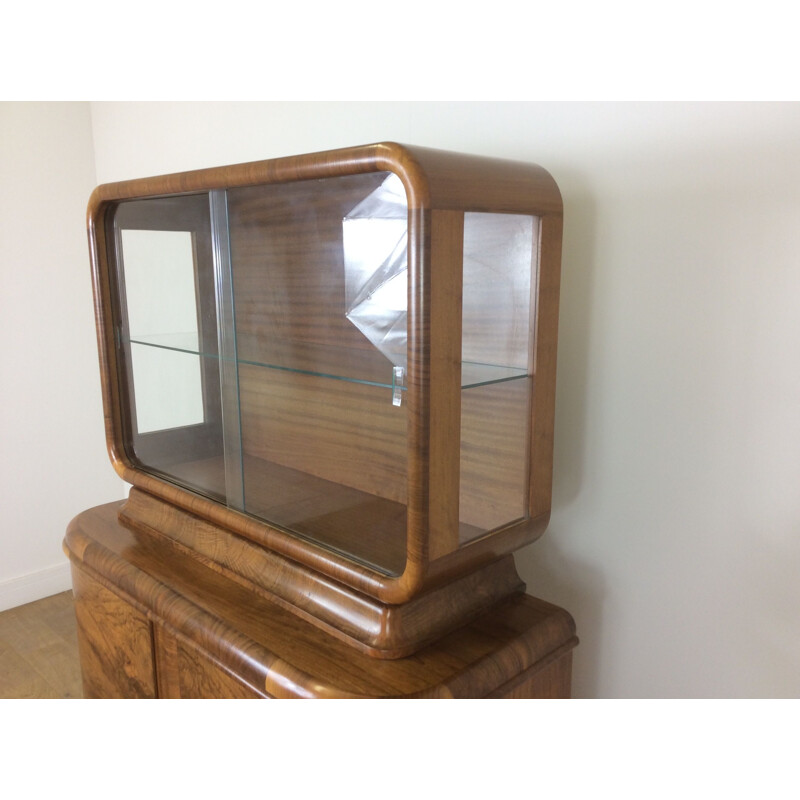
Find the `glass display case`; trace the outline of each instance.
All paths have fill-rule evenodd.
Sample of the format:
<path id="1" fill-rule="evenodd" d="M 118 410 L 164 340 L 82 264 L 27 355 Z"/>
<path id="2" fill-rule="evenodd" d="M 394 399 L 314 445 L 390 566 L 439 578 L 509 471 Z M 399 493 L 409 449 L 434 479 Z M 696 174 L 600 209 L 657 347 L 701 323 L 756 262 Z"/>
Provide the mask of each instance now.
<path id="1" fill-rule="evenodd" d="M 498 595 L 521 588 L 518 579 L 500 581 L 502 588 L 486 589 L 498 561 L 543 533 L 549 518 L 561 223 L 561 199 L 552 178 L 539 166 L 384 144 L 101 186 L 90 202 L 89 223 L 109 451 L 119 474 L 134 486 L 126 513 L 131 524 L 143 524 L 156 507 L 166 534 L 186 514 L 297 567 L 307 588 L 373 598 L 387 608 L 409 603 L 471 580 L 471 598 L 455 602 L 452 625 Z"/>

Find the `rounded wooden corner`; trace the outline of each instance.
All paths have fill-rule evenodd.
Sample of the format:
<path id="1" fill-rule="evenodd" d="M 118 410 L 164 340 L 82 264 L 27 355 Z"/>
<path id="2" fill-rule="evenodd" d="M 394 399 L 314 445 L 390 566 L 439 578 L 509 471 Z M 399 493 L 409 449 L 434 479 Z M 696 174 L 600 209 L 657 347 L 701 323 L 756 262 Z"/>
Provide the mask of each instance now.
<path id="1" fill-rule="evenodd" d="M 109 271 L 105 224 L 107 209 L 122 201 L 146 196 L 211 191 L 218 188 L 297 181 L 366 172 L 388 171 L 400 177 L 407 195 L 410 218 L 418 239 L 416 246 L 423 258 L 421 282 L 426 279 L 430 254 L 425 252 L 426 218 L 419 213 L 437 207 L 463 211 L 493 204 L 501 194 L 501 189 L 483 198 L 484 187 L 498 184 L 505 193 L 512 185 L 511 200 L 496 203 L 498 209 L 561 218 L 564 203 L 557 183 L 549 172 L 538 166 L 486 157 L 459 155 L 433 149 L 405 145 L 395 141 L 382 142 L 307 155 L 289 157 L 99 185 L 92 191 L 86 208 L 97 294 L 96 307 L 107 430 L 107 447 L 113 468 L 123 480 L 190 512 L 202 515 L 233 531 L 371 597 L 390 604 L 406 603 L 435 583 L 465 572 L 468 564 L 510 552 L 539 538 L 548 523 L 543 514 L 526 527 L 527 533 L 501 531 L 486 538 L 490 541 L 472 543 L 438 559 L 430 559 L 425 533 L 407 528 L 406 561 L 400 575 L 388 575 L 353 561 L 340 554 L 182 488 L 140 470 L 125 454 L 120 417 L 118 390 L 112 375 L 115 364 L 111 323 L 103 307 L 107 302 Z M 425 496 L 414 508 L 427 519 L 427 504 L 431 501 Z M 428 413 L 423 402 L 417 412 L 422 419 Z M 419 433 L 424 438 L 428 418 L 424 418 Z M 500 181 L 492 176 L 499 169 Z M 421 346 L 418 359 L 425 359 Z"/>

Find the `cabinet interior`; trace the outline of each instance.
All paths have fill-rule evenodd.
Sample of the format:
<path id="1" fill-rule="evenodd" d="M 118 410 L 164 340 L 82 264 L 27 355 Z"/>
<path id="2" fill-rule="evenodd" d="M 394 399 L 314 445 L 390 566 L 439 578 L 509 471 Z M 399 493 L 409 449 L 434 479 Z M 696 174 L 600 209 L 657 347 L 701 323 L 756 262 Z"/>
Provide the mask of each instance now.
<path id="1" fill-rule="evenodd" d="M 138 467 L 333 550 L 390 576 L 402 573 L 406 560 L 409 404 L 407 309 L 422 300 L 409 293 L 407 276 L 409 219 L 404 189 L 395 175 L 381 172 L 118 202 L 107 221 L 112 279 L 125 446 L 130 461 Z M 460 409 L 459 540 L 462 545 L 528 514 L 532 338 L 539 221 L 530 215 L 464 213 L 461 396 L 452 400 Z"/>

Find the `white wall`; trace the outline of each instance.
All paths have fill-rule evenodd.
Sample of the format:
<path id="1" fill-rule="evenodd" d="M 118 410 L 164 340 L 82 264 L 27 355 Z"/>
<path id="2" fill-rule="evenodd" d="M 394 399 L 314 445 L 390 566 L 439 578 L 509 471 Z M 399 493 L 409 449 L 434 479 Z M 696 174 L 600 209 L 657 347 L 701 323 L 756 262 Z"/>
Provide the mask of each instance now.
<path id="1" fill-rule="evenodd" d="M 517 557 L 530 592 L 567 607 L 575 616 L 582 642 L 575 655 L 574 692 L 578 697 L 767 697 L 800 695 L 800 313 L 800 104 L 764 105 L 385 103 L 175 104 L 95 103 L 91 109 L 97 181 L 102 182 L 391 139 L 417 144 L 534 161 L 552 171 L 566 200 L 553 518 L 546 536 Z M 26 269 L 4 267 L 4 302 L 13 288 L 12 320 L 2 319 L 6 342 L 3 376 L 16 374 L 13 392 L 4 388 L 3 436 L 14 444 L 14 460 L 3 455 L 3 482 L 23 504 L 3 527 L 30 531 L 12 538 L 12 567 L 4 557 L 1 574 L 20 575 L 60 541 L 65 520 L 81 508 L 119 495 L 103 446 L 82 218 L 84 195 L 73 210 L 62 196 L 46 216 L 71 243 L 53 248 L 29 213 L 9 209 L 33 238 L 14 252 Z M 36 112 L 55 116 L 51 146 L 74 156 L 55 171 L 59 183 L 68 169 L 78 184 L 91 173 L 84 135 L 75 157 L 75 127 L 62 142 L 60 109 Z M 42 476 L 65 467 L 45 497 L 54 507 L 42 509 Z M 74 376 L 75 394 L 63 397 L 66 376 Z M 36 422 L 20 431 L 13 421 L 25 415 Z M 43 297 L 32 307 L 29 293 L 36 284 Z M 7 415 L 7 393 L 16 411 Z"/>
<path id="2" fill-rule="evenodd" d="M 87 201 L 95 181 L 89 104 L 85 103 L 0 103 L 0 343 L 0 565 L 0 610 L 70 588 L 69 571 L 61 546 L 67 522 L 84 508 L 122 497 L 122 486 L 106 457 L 91 295 L 91 283 L 84 221 Z"/>

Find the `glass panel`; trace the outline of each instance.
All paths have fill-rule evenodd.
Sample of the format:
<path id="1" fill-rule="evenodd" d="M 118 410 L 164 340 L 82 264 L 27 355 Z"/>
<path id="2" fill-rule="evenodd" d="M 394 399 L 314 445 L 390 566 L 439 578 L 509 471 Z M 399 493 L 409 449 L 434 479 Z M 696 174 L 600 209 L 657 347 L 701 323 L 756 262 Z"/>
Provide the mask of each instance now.
<path id="1" fill-rule="evenodd" d="M 461 452 L 460 467 L 460 539 L 463 543 L 501 526 L 526 517 L 528 513 L 530 385 L 532 261 L 537 251 L 538 220 L 526 215 L 467 213 L 464 220 L 462 351 Z"/>
<path id="2" fill-rule="evenodd" d="M 188 232 L 136 230 L 120 231 L 125 269 L 125 283 L 130 341 L 138 343 L 132 350 L 133 389 L 136 408 L 136 429 L 139 434 L 200 423 L 204 421 L 199 357 L 149 346 L 158 343 L 198 352 L 197 302 L 192 234 Z"/>
<path id="3" fill-rule="evenodd" d="M 129 457 L 143 468 L 222 501 L 226 496 L 217 333 L 208 195 L 121 202 L 109 223 L 109 241 L 114 242 L 117 271 L 116 281 L 119 303 L 119 351 L 125 400 L 123 410 L 126 445 Z"/>
<path id="4" fill-rule="evenodd" d="M 241 417 L 241 436 L 245 511 L 393 575 L 402 571 L 405 562 L 407 445 L 405 404 L 402 400 L 406 359 L 407 251 L 407 204 L 402 184 L 390 173 L 374 173 L 329 179 L 234 189 L 227 192 Z"/>
<path id="5" fill-rule="evenodd" d="M 131 341 L 131 357 L 134 380 L 134 399 L 136 406 L 136 432 L 140 434 L 204 422 L 200 364 L 200 356 L 145 345 Z"/>
<path id="6" fill-rule="evenodd" d="M 396 367 L 405 369 L 407 354 L 407 207 L 404 188 L 398 176 L 390 175 L 346 216 L 343 223 L 343 241 L 347 319 Z"/>
<path id="7" fill-rule="evenodd" d="M 389 173 L 372 174 L 120 203 L 107 232 L 116 249 L 119 320 L 126 444 L 129 455 L 140 467 L 391 574 L 401 573 L 405 563 L 407 458 L 405 392 L 407 321 L 407 205 L 401 181 Z"/>

